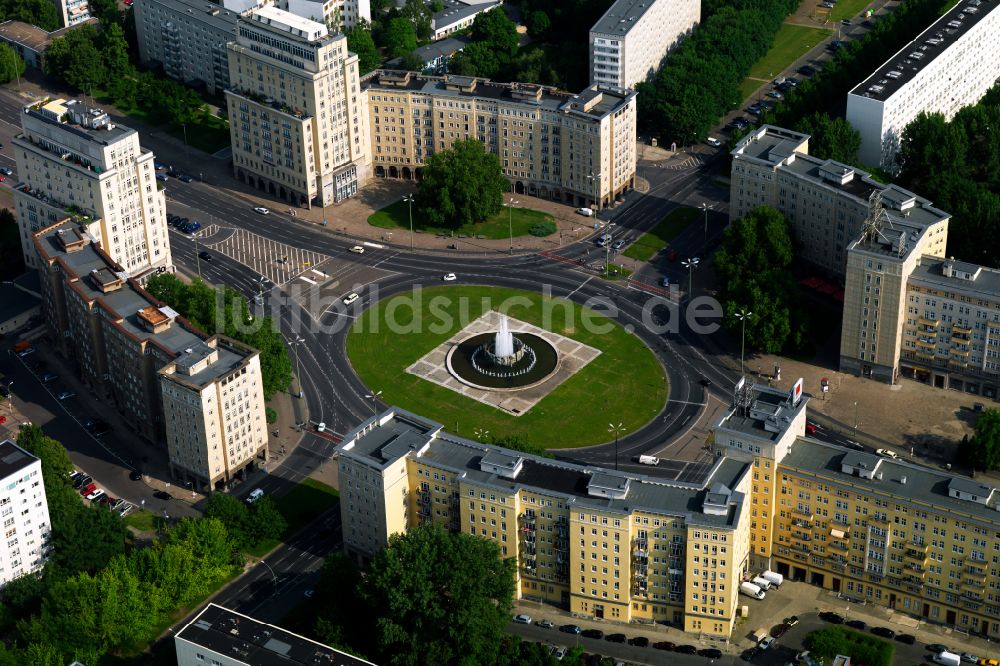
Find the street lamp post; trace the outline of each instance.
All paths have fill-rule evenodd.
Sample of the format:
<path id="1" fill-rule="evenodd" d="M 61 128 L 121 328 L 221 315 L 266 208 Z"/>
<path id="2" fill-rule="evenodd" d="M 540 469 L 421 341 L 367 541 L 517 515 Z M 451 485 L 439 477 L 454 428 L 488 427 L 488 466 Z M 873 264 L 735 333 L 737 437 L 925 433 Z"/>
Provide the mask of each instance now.
<path id="1" fill-rule="evenodd" d="M 690 301 L 693 296 L 693 271 L 699 264 L 701 260 L 697 257 L 682 260 L 682 266 L 688 269 L 689 275 L 689 285 L 688 300 Z"/>
<path id="2" fill-rule="evenodd" d="M 854 401 L 854 437 L 855 443 L 857 440 L 857 433 L 859 424 L 858 419 L 858 401 Z"/>
<path id="3" fill-rule="evenodd" d="M 15 381 L 11 380 L 7 384 L 7 388 L 9 407 L 11 417 L 13 420 L 13 395 L 11 387 L 14 382 Z"/>
<path id="4" fill-rule="evenodd" d="M 600 182 L 601 172 L 594 173 L 592 170 L 587 178 L 592 181 L 593 187 L 595 217 L 599 208 L 599 193 L 598 189 Z"/>
<path id="5" fill-rule="evenodd" d="M 615 470 L 618 471 L 618 448 L 619 436 L 626 430 L 621 422 L 616 425 L 614 424 L 609 424 L 609 433 L 613 433 L 615 437 Z"/>
<path id="6" fill-rule="evenodd" d="M 366 394 L 365 397 L 367 399 L 371 399 L 372 401 L 373 416 L 377 416 L 377 400 L 382 393 L 380 389 L 379 391 L 374 391 L 370 394 Z"/>
<path id="7" fill-rule="evenodd" d="M 512 255 L 513 253 L 512 218 L 512 208 L 520 202 L 511 197 L 509 200 L 509 204 L 507 204 L 509 215 L 509 254 Z"/>
<path id="8" fill-rule="evenodd" d="M 302 398 L 303 396 L 303 392 L 300 373 L 300 367 L 298 349 L 299 345 L 305 340 L 297 335 L 295 339 L 287 344 L 293 347 L 295 353 L 296 369 L 296 382 L 298 386 L 297 397 Z"/>
<path id="9" fill-rule="evenodd" d="M 701 203 L 701 209 L 704 213 L 704 228 L 705 240 L 707 243 L 708 219 L 708 211 L 714 208 L 706 202 Z"/>
<path id="10" fill-rule="evenodd" d="M 414 200 L 414 196 L 411 194 L 404 196 L 403 201 L 408 203 L 409 213 L 410 239 L 410 249 L 412 252 L 414 245 L 414 233 L 412 213 L 412 204 Z"/>
<path id="11" fill-rule="evenodd" d="M 194 232 L 196 233 L 192 236 L 192 240 L 194 240 L 196 247 L 196 263 L 198 275 L 199 279 L 202 279 L 202 275 L 200 263 L 200 248 L 198 232 Z"/>
<path id="12" fill-rule="evenodd" d="M 745 340 L 745 324 L 747 319 L 751 317 L 753 313 L 742 308 L 739 312 L 735 313 L 736 318 L 741 321 L 741 377 L 744 377 L 744 362 Z"/>

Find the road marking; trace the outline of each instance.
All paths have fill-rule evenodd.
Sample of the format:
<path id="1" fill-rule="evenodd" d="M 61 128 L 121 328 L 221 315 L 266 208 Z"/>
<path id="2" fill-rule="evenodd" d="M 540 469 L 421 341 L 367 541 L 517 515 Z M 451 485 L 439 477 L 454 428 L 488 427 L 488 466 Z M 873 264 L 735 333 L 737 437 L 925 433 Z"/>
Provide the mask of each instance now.
<path id="1" fill-rule="evenodd" d="M 706 406 L 708 402 L 698 402 L 678 400 L 668 400 L 668 403 L 681 404 L 701 406 Z"/>
<path id="2" fill-rule="evenodd" d="M 384 245 L 368 241 L 363 241 L 362 245 L 376 249 L 382 249 L 385 247 Z"/>
<path id="3" fill-rule="evenodd" d="M 318 284 L 313 280 L 304 276 L 305 275 L 301 275 L 300 274 L 299 279 L 313 285 L 314 285 Z"/>
<path id="4" fill-rule="evenodd" d="M 325 273 L 316 269 L 311 269 L 311 272 L 319 276 L 324 277 L 324 278 L 329 276 Z"/>
<path id="5" fill-rule="evenodd" d="M 584 281 L 575 289 L 566 296 L 567 299 L 571 298 L 571 297 L 593 279 L 594 276 L 590 276 Z"/>

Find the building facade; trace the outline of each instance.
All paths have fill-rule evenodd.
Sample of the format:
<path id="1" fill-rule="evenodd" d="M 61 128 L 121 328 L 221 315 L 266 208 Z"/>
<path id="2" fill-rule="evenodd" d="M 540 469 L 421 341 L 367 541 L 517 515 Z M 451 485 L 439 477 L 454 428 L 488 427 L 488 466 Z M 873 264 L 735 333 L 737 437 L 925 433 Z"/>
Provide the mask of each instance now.
<path id="1" fill-rule="evenodd" d="M 0 442 L 0 516 L 5 534 L 4 542 L 0 549 L 0 588 L 18 577 L 39 572 L 43 567 L 47 558 L 51 528 L 40 460 L 9 440 Z"/>
<path id="2" fill-rule="evenodd" d="M 347 435 L 338 450 L 345 551 L 363 562 L 385 546 L 390 536 L 430 522 L 493 541 L 504 555 L 517 560 L 516 598 L 555 604 L 579 616 L 621 623 L 667 622 L 699 635 L 730 638 L 738 608 L 747 601 L 739 595 L 740 583 L 768 570 L 845 595 L 961 630 L 1000 637 L 1000 593 L 991 582 L 1000 576 L 1000 491 L 972 480 L 914 464 L 818 442 L 805 436 L 807 404 L 800 379 L 789 392 L 741 381 L 735 388 L 732 403 L 710 434 L 713 460 L 699 481 L 682 482 L 555 461 L 466 440 L 445 432 L 440 425 L 399 409 L 389 409 Z"/>
<path id="3" fill-rule="evenodd" d="M 502 12 L 503 3 L 496 0 L 442 0 L 443 9 L 432 14 L 432 40 L 439 40 L 471 27 L 477 15 L 500 8 Z M 402 7 L 404 3 L 397 2 L 398 6 Z M 426 4 L 431 5 L 432 3 L 425 0 Z"/>
<path id="4" fill-rule="evenodd" d="M 449 148 L 457 140 L 472 139 L 482 141 L 486 150 L 497 155 L 513 191 L 581 206 L 605 207 L 635 185 L 636 96 L 632 90 L 594 86 L 576 95 L 533 84 L 494 83 L 487 80 L 458 76 L 432 77 L 409 72 L 377 71 L 366 76 L 362 84 L 370 111 L 371 153 L 375 176 L 415 179 L 428 156 Z"/>
<path id="5" fill-rule="evenodd" d="M 21 117 L 22 132 L 12 139 L 19 180 L 14 188 L 14 198 L 25 262 L 28 267 L 38 267 L 33 236 L 35 232 L 69 215 L 87 228 L 88 234 L 101 244 L 110 258 L 132 276 L 143 277 L 150 272 L 173 271 L 166 218 L 165 196 L 155 180 L 154 154 L 140 145 L 138 133 L 133 129 L 114 123 L 106 113 L 77 100 L 71 101 L 57 99 L 40 101 L 25 107 Z"/>
<path id="6" fill-rule="evenodd" d="M 278 664 L 290 666 L 375 666 L 371 663 L 270 624 L 265 623 L 210 602 L 205 608 L 174 636 L 178 666 L 260 666 Z"/>
<path id="7" fill-rule="evenodd" d="M 821 269 L 830 276 L 843 280 L 847 272 L 848 246 L 862 234 L 869 219 L 875 215 L 889 227 L 896 224 L 917 230 L 925 240 L 921 244 L 922 251 L 944 257 L 947 237 L 948 214 L 933 207 L 931 202 L 895 185 L 885 185 L 871 178 L 869 174 L 854 167 L 831 160 L 822 160 L 808 154 L 808 135 L 772 126 L 765 125 L 743 138 L 732 152 L 730 206 L 730 219 L 743 217 L 756 206 L 769 206 L 782 212 L 790 224 L 796 247 L 796 257 Z"/>
<path id="8" fill-rule="evenodd" d="M 100 399 L 112 402 L 137 435 L 166 448 L 173 477 L 205 490 L 222 489 L 264 463 L 267 458 L 267 435 L 258 352 L 229 339 L 200 332 L 170 308 L 155 300 L 109 256 L 91 234 L 71 218 L 36 232 L 33 238 L 41 280 L 42 312 L 60 351 L 83 382 Z"/>
<path id="9" fill-rule="evenodd" d="M 329 30 L 335 33 L 343 33 L 355 27 L 362 21 L 371 22 L 370 0 L 286 0 L 277 6 L 301 17 L 325 24 Z"/>
<path id="10" fill-rule="evenodd" d="M 617 0 L 591 29 L 589 34 L 590 84 L 630 88 L 647 80 L 659 69 L 665 56 L 688 35 L 700 21 L 701 0 L 683 0 L 677 3 L 664 0 Z"/>
<path id="11" fill-rule="evenodd" d="M 166 76 L 196 87 L 203 87 L 211 94 L 221 94 L 230 84 L 227 43 L 236 38 L 236 23 L 241 11 L 205 0 L 135 0 L 133 8 L 140 61 L 149 68 L 161 67 Z"/>
<path id="12" fill-rule="evenodd" d="M 370 177 L 366 100 L 359 87 L 358 58 L 347 50 L 346 36 L 330 34 L 326 26 L 269 6 L 253 10 L 237 22 L 237 39 L 228 45 L 231 86 L 226 92 L 231 130 L 234 172 L 237 178 L 280 198 L 299 204 L 328 205 L 352 196 Z"/>
<path id="13" fill-rule="evenodd" d="M 61 22 L 63 27 L 74 27 L 91 19 L 91 9 L 89 4 L 89 0 L 54 0 L 56 8 L 60 15 Z"/>
<path id="14" fill-rule="evenodd" d="M 879 67 L 865 80 L 848 93 L 846 119 L 860 132 L 862 139 L 859 157 L 864 163 L 895 170 L 897 154 L 904 129 L 921 112 L 943 114 L 948 120 L 962 107 L 976 103 L 1000 77 L 1000 46 L 995 38 L 1000 29 L 1000 13 L 993 2 L 970 0 L 960 2 Z"/>

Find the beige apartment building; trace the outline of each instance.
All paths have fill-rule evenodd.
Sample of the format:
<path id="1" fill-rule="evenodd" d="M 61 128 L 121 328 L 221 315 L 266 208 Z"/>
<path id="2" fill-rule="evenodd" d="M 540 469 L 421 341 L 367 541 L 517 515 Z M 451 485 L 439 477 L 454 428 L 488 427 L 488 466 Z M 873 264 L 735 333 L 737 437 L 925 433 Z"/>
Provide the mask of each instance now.
<path id="1" fill-rule="evenodd" d="M 950 215 L 933 207 L 931 202 L 897 186 L 878 183 L 866 172 L 832 160 L 822 160 L 808 154 L 808 135 L 766 124 L 743 138 L 732 152 L 730 207 L 730 219 L 742 218 L 754 207 L 764 205 L 780 210 L 789 221 L 795 241 L 797 259 L 807 262 L 833 277 L 843 280 L 847 267 L 848 246 L 861 235 L 872 212 L 873 194 L 878 193 L 880 217 L 889 223 L 930 229 L 924 252 L 944 256 Z"/>
<path id="2" fill-rule="evenodd" d="M 698 635 L 730 638 L 739 607 L 757 602 L 739 593 L 741 583 L 767 570 L 953 628 L 1000 636 L 1000 596 L 988 582 L 1000 575 L 1000 491 L 964 477 L 815 441 L 805 436 L 808 398 L 802 395 L 801 380 L 788 392 L 743 381 L 735 387 L 731 406 L 711 432 L 713 459 L 696 481 L 659 477 L 656 467 L 642 474 L 571 464 L 470 441 L 445 432 L 441 425 L 393 407 L 350 432 L 338 448 L 344 545 L 348 554 L 365 561 L 385 546 L 390 536 L 430 522 L 496 542 L 503 556 L 517 559 L 516 597 L 565 608 L 575 614 L 620 623 L 668 622 Z"/>
<path id="3" fill-rule="evenodd" d="M 496 83 L 489 80 L 457 76 L 426 76 L 411 72 L 375 71 L 365 77 L 361 85 L 367 97 L 372 165 L 376 177 L 415 179 L 428 156 L 450 148 L 456 140 L 479 139 L 487 150 L 497 155 L 514 192 L 551 199 L 574 205 L 604 207 L 635 186 L 636 95 L 633 91 L 594 85 L 576 95 L 544 86 L 516 83 Z"/>
<path id="4" fill-rule="evenodd" d="M 71 215 L 130 276 L 141 278 L 152 272 L 173 271 L 166 218 L 165 196 L 155 180 L 154 154 L 140 145 L 138 132 L 113 122 L 106 112 L 77 100 L 42 100 L 25 106 L 21 118 L 22 132 L 12 139 L 19 181 L 14 185 L 14 197 L 25 263 L 30 267 L 38 267 L 33 236 L 39 230 Z"/>
<path id="5" fill-rule="evenodd" d="M 326 26 L 267 5 L 251 11 L 237 21 L 236 39 L 228 44 L 230 88 L 226 90 L 229 115 L 235 177 L 276 197 L 298 204 L 325 206 L 352 196 L 367 180 L 370 172 L 366 101 L 359 88 L 358 57 L 347 50 L 346 36 L 330 34 Z"/>
<path id="6" fill-rule="evenodd" d="M 264 463 L 267 458 L 267 435 L 258 352 L 225 337 L 208 335 L 196 329 L 174 311 L 153 299 L 127 271 L 110 257 L 92 235 L 72 218 L 40 230 L 33 235 L 42 287 L 42 311 L 64 357 L 98 398 L 112 402 L 135 433 L 155 444 L 165 444 L 173 477 L 203 490 L 222 489 Z"/>

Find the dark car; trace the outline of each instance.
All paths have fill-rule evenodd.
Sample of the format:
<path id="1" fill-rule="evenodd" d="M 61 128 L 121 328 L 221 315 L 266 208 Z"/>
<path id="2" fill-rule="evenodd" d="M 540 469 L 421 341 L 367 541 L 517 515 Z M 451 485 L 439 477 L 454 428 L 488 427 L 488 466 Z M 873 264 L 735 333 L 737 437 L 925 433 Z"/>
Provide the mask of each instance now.
<path id="1" fill-rule="evenodd" d="M 160 490 L 155 492 L 154 493 L 154 497 L 158 499 L 164 500 L 168 500 L 173 499 L 171 495 L 165 491 Z M 580 633 L 577 631 L 573 633 Z M 569 626 L 571 625 L 566 625 Z"/>
<path id="2" fill-rule="evenodd" d="M 832 51 L 837 51 L 844 47 L 844 42 L 840 40 L 834 40 L 827 45 L 827 48 Z"/>
<path id="3" fill-rule="evenodd" d="M 51 373 L 45 373 L 41 378 L 42 383 L 48 383 L 53 381 L 59 377 L 55 374 Z"/>
<path id="4" fill-rule="evenodd" d="M 579 626 L 571 624 L 568 624 L 560 626 L 559 631 L 566 633 L 575 634 L 580 634 L 582 630 Z"/>
<path id="5" fill-rule="evenodd" d="M 194 178 L 186 174 L 182 174 L 178 176 L 178 180 L 185 183 L 189 183 L 193 182 Z"/>
<path id="6" fill-rule="evenodd" d="M 677 644 L 667 641 L 661 641 L 653 644 L 653 648 L 658 650 L 671 651 L 675 650 Z"/>
<path id="7" fill-rule="evenodd" d="M 856 629 L 861 630 L 865 630 L 867 625 L 864 621 L 860 620 L 853 619 L 845 622 L 846 626 Z"/>
<path id="8" fill-rule="evenodd" d="M 75 478 L 73 482 L 73 486 L 75 489 L 79 489 L 90 484 L 94 480 L 88 475 L 82 474 Z"/>
<path id="9" fill-rule="evenodd" d="M 638 636 L 628 640 L 628 643 L 633 646 L 640 647 L 648 647 L 650 642 L 648 638 L 643 636 Z"/>
<path id="10" fill-rule="evenodd" d="M 842 624 L 846 621 L 842 616 L 836 613 L 830 612 L 824 612 L 820 614 L 820 618 L 825 621 L 835 624 Z"/>
<path id="11" fill-rule="evenodd" d="M 934 654 L 940 654 L 938 653 L 949 651 L 949 648 L 941 644 L 930 644 L 926 646 L 927 650 Z"/>
<path id="12" fill-rule="evenodd" d="M 137 470 L 132 470 L 129 475 L 130 480 L 134 481 L 138 481 L 142 480 L 142 475 L 141 471 Z"/>
<path id="13" fill-rule="evenodd" d="M 759 652 L 759 650 L 757 647 L 753 647 L 746 650 L 741 654 L 741 660 L 748 662 L 752 662 Z"/>
<path id="14" fill-rule="evenodd" d="M 698 655 L 706 658 L 713 659 L 719 659 L 723 656 L 721 650 L 714 648 L 706 648 L 698 651 Z"/>
<path id="15" fill-rule="evenodd" d="M 209 252 L 205 251 L 201 251 L 198 256 L 202 260 L 206 261 L 210 261 L 212 260 L 212 256 Z"/>
<path id="16" fill-rule="evenodd" d="M 817 73 L 818 70 L 814 67 L 810 65 L 804 65 L 797 70 L 799 73 L 805 76 L 810 77 Z"/>
<path id="17" fill-rule="evenodd" d="M 610 642 L 617 643 L 626 643 L 627 638 L 624 634 L 620 633 L 616 633 L 614 634 L 610 634 L 605 637 L 605 640 Z"/>
<path id="18" fill-rule="evenodd" d="M 782 623 L 773 627 L 770 632 L 772 637 L 776 639 L 782 637 L 791 628 L 789 624 Z"/>
<path id="19" fill-rule="evenodd" d="M 896 641 L 904 644 L 911 645 L 915 644 L 915 636 L 908 634 L 899 634 L 894 637 Z"/>
<path id="20" fill-rule="evenodd" d="M 681 645 L 677 647 L 676 646 L 675 651 L 682 654 L 696 655 L 698 651 L 696 647 L 692 645 Z"/>
<path id="21" fill-rule="evenodd" d="M 784 618 L 783 623 L 791 627 L 796 626 L 799 622 L 799 618 L 793 615 L 789 617 Z"/>
<path id="22" fill-rule="evenodd" d="M 596 639 L 602 639 L 604 636 L 604 631 L 597 629 L 589 629 L 581 631 L 581 635 L 584 637 Z"/>
<path id="23" fill-rule="evenodd" d="M 895 631 L 891 629 L 884 627 L 874 627 L 871 629 L 871 633 L 884 638 L 891 639 L 895 637 Z"/>

